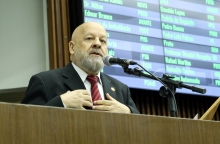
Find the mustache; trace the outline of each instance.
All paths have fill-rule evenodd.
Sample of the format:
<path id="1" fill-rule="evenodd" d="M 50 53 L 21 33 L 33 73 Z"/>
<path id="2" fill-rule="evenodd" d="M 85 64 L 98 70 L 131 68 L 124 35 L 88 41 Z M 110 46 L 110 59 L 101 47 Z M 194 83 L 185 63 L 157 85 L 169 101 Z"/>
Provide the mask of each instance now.
<path id="1" fill-rule="evenodd" d="M 100 55 L 102 57 L 104 57 L 104 55 L 100 49 L 92 48 L 89 52 L 89 54 L 95 54 L 93 53 Z"/>

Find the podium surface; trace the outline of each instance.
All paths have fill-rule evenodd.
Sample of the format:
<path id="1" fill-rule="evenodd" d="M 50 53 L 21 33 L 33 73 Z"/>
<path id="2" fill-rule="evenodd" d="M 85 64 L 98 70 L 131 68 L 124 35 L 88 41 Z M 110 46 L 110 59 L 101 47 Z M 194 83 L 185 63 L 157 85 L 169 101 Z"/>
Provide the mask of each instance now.
<path id="1" fill-rule="evenodd" d="M 42 144 L 73 144 L 71 143 L 80 144 L 103 144 L 107 143 L 116 144 L 167 144 L 193 144 L 197 143 L 202 144 L 218 144 L 220 141 L 220 122 L 212 121 L 207 121 L 186 119 L 165 117 L 133 114 L 124 114 L 94 111 L 90 110 L 80 110 L 41 106 L 27 105 L 3 103 L 0 103 L 0 124 L 1 122 L 0 131 L 1 131 L 0 138 L 0 143 L 14 143 L 31 144 L 35 143 Z"/>

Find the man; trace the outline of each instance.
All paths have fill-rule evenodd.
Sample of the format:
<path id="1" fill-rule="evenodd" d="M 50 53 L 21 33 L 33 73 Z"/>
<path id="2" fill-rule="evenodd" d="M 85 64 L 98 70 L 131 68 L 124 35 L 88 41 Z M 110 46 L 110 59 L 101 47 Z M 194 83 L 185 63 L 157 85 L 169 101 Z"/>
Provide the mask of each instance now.
<path id="1" fill-rule="evenodd" d="M 46 72 L 42 72 L 33 76 L 30 80 L 25 96 L 21 103 L 63 107 L 69 108 L 84 109 L 91 109 L 101 111 L 106 111 L 124 113 L 139 113 L 137 110 L 135 105 L 130 96 L 130 92 L 128 87 L 124 84 L 113 78 L 100 72 L 100 71 L 104 66 L 103 62 L 103 58 L 107 53 L 107 34 L 105 29 L 100 24 L 93 22 L 87 22 L 77 27 L 73 33 L 71 41 L 69 42 L 69 46 L 70 58 L 72 62 L 67 65 L 66 67 L 52 70 Z M 90 80 L 96 78 L 96 82 L 90 82 Z"/>

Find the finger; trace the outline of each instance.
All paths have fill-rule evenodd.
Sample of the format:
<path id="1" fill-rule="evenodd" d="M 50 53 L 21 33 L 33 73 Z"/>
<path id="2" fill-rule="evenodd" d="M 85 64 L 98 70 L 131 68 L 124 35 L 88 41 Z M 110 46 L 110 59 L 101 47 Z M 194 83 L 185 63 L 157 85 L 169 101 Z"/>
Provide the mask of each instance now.
<path id="1" fill-rule="evenodd" d="M 115 101 L 115 99 L 108 94 L 110 93 L 106 93 L 106 98 L 109 100 Z"/>
<path id="2" fill-rule="evenodd" d="M 98 105 L 92 107 L 93 110 L 105 111 L 109 111 L 109 107 L 104 105 L 99 105 L 97 106 Z"/>
<path id="3" fill-rule="evenodd" d="M 83 107 L 83 106 L 79 109 L 87 110 Z"/>
<path id="4" fill-rule="evenodd" d="M 84 100 L 87 101 L 92 102 L 92 100 L 90 96 L 91 95 L 81 95 L 83 96 L 79 96 Z"/>
<path id="5" fill-rule="evenodd" d="M 89 95 L 89 92 L 86 90 L 81 90 L 81 93 L 85 95 Z"/>
<path id="6" fill-rule="evenodd" d="M 94 105 L 92 103 L 88 101 L 84 101 L 83 104 L 83 106 L 92 107 Z"/>
<path id="7" fill-rule="evenodd" d="M 112 102 L 108 100 L 98 100 L 93 102 L 95 103 L 93 104 L 98 105 L 103 105 L 108 106 L 112 105 Z"/>
<path id="8" fill-rule="evenodd" d="M 89 94 L 87 90 L 83 89 L 77 89 L 79 90 L 74 90 L 77 92 L 81 94 L 86 94 L 84 95 Z"/>

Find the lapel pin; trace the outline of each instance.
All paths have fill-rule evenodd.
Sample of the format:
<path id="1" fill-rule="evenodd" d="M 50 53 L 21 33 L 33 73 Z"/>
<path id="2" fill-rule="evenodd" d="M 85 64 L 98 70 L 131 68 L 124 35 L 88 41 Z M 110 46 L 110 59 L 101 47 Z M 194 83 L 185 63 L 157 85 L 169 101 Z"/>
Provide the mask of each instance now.
<path id="1" fill-rule="evenodd" d="M 115 91 L 115 88 L 113 87 L 110 88 L 112 89 L 110 90 Z"/>

